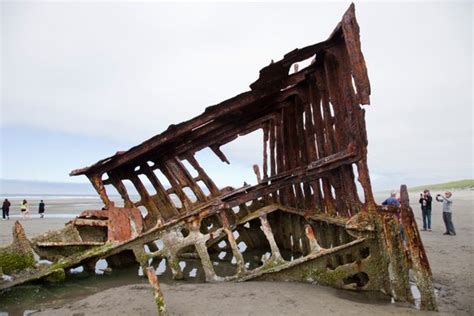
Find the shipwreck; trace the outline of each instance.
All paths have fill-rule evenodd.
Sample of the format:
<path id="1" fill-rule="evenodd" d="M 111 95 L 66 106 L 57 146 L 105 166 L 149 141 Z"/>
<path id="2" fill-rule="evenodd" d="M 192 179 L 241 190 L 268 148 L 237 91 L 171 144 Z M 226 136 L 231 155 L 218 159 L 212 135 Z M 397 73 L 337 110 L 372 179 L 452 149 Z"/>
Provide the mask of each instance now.
<path id="1" fill-rule="evenodd" d="M 284 58 L 261 69 L 258 80 L 250 85 L 251 90 L 208 108 L 199 116 L 176 125 L 125 152 L 119 152 L 88 167 L 72 171 L 71 176 L 86 175 L 104 203 L 103 210 L 86 210 L 62 229 L 28 239 L 19 223 L 15 223 L 13 244 L 0 249 L 0 266 L 9 279 L 0 283 L 0 291 L 34 280 L 61 280 L 67 277 L 68 270 L 81 266 L 92 272 L 97 261 L 104 258 L 111 267 L 138 262 L 152 285 L 159 314 L 166 313 L 165 301 L 155 272 L 156 260 L 165 260 L 175 279 L 187 279 L 187 275 L 178 262 L 183 258 L 198 260 L 207 282 L 258 280 L 275 280 L 311 282 L 343 289 L 366 291 L 381 291 L 395 300 L 412 302 L 411 282 L 415 282 L 421 295 L 421 309 L 437 310 L 430 267 L 408 199 L 406 186 L 401 186 L 401 207 L 380 207 L 374 200 L 367 163 L 367 136 L 363 105 L 370 105 L 370 85 L 360 41 L 354 6 L 351 5 L 327 40 L 287 53 Z M 253 167 L 257 181 L 257 185 L 245 185 L 239 188 L 218 187 L 194 156 L 199 151 L 208 147 L 224 163 L 231 163 L 220 147 L 256 130 L 262 130 L 262 161 Z M 117 207 L 107 194 L 111 186 L 120 194 L 125 207 Z M 140 200 L 134 202 L 124 183 L 129 180 L 139 193 Z M 219 270 L 219 260 L 232 262 L 232 272 Z M 35 263 L 33 253 L 52 262 L 48 266 Z M 157 170 L 167 178 L 169 185 L 165 185 L 156 174 Z M 141 180 L 147 178 L 153 187 L 153 193 Z M 294 66 L 309 60 L 306 67 Z M 361 192 L 358 192 L 356 181 L 360 182 Z M 215 254 L 225 252 L 224 258 Z M 399 233 L 402 224 L 404 235 Z M 146 209 L 146 215 L 138 209 Z"/>

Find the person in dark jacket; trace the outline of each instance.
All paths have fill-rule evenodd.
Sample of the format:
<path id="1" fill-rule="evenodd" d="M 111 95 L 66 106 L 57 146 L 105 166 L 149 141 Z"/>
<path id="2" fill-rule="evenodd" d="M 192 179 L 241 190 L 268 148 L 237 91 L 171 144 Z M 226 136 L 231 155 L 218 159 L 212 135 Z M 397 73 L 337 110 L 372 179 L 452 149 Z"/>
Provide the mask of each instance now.
<path id="1" fill-rule="evenodd" d="M 425 189 L 423 193 L 420 194 L 420 198 L 419 203 L 421 204 L 423 223 L 423 231 L 427 231 L 425 230 L 431 231 L 431 220 L 432 202 L 432 198 L 429 190 Z"/>
<path id="2" fill-rule="evenodd" d="M 40 218 L 44 218 L 45 206 L 45 204 L 42 199 L 39 204 L 38 213 L 40 214 Z"/>
<path id="3" fill-rule="evenodd" d="M 5 199 L 2 205 L 2 212 L 3 220 L 9 219 L 9 209 L 11 204 L 8 199 Z"/>

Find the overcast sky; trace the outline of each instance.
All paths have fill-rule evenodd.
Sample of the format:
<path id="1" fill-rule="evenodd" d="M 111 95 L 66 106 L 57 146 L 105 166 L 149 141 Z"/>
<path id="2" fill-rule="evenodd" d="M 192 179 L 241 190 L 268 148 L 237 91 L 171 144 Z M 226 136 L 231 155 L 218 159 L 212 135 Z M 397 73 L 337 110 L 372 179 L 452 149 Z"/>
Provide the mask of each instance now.
<path id="1" fill-rule="evenodd" d="M 84 177 L 68 177 L 69 170 L 88 165 L 119 150 L 125 150 L 166 129 L 168 125 L 189 119 L 201 113 L 206 106 L 218 103 L 248 89 L 248 85 L 257 79 L 259 69 L 297 47 L 303 47 L 326 39 L 339 21 L 350 2 L 289 4 L 291 3 L 188 4 L 105 2 L 2 2 L 1 7 L 1 145 L 0 178 L 86 182 Z M 473 177 L 473 80 L 473 6 L 471 2 L 415 3 L 363 3 L 356 3 L 356 12 L 361 31 L 362 48 L 367 64 L 372 90 L 371 105 L 366 107 L 369 139 L 369 166 L 375 190 L 396 188 L 402 183 L 413 185 Z M 231 167 L 227 167 L 206 151 L 197 156 L 220 185 L 240 185 L 244 180 L 255 183 L 251 165 L 261 161 L 261 135 L 250 135 L 223 149 L 230 157 Z"/>

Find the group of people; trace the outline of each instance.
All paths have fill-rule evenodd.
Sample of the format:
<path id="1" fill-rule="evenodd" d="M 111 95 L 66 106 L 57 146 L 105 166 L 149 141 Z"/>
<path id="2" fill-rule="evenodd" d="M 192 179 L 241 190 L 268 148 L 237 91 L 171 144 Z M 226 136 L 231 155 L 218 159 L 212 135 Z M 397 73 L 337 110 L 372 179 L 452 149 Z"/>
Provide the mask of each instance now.
<path id="1" fill-rule="evenodd" d="M 11 203 L 8 199 L 3 200 L 2 209 L 2 218 L 3 220 L 7 220 L 11 217 L 9 215 L 10 211 Z M 24 199 L 20 204 L 20 210 L 22 217 L 22 219 L 30 219 L 29 209 L 29 205 L 27 201 L 27 200 Z M 40 214 L 40 218 L 44 218 L 45 206 L 45 204 L 43 200 L 41 200 L 38 206 L 38 213 Z"/>
<path id="2" fill-rule="evenodd" d="M 436 201 L 443 203 L 443 210 L 442 215 L 446 230 L 444 235 L 449 235 L 453 236 L 456 235 L 455 229 L 452 220 L 452 192 L 446 191 L 444 195 L 438 194 L 436 196 Z M 423 222 L 423 231 L 432 231 L 431 226 L 431 221 L 432 203 L 433 199 L 431 196 L 430 191 L 426 189 L 420 196 L 419 202 L 421 206 Z"/>
<path id="3" fill-rule="evenodd" d="M 442 217 L 445 225 L 446 230 L 443 235 L 448 235 L 452 236 L 456 235 L 455 229 L 452 220 L 452 192 L 446 191 L 444 195 L 438 194 L 436 196 L 436 201 L 443 203 L 442 207 L 443 207 Z M 425 189 L 420 195 L 419 202 L 421 206 L 423 223 L 423 227 L 422 231 L 432 231 L 431 226 L 431 218 L 432 204 L 433 198 L 432 198 L 429 190 Z M 392 191 L 390 197 L 385 200 L 382 204 L 386 206 L 390 205 L 400 207 L 400 202 L 395 191 Z M 398 220 L 400 220 L 399 213 L 397 213 Z M 403 236 L 403 226 L 401 229 L 401 233 Z"/>

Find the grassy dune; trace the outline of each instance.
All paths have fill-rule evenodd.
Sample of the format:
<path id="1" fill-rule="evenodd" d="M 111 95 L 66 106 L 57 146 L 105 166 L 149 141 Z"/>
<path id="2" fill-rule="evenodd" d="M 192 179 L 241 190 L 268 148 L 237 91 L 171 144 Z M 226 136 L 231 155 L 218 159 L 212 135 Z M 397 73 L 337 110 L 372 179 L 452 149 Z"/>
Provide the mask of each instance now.
<path id="1" fill-rule="evenodd" d="M 417 191 L 425 189 L 434 190 L 439 190 L 460 189 L 474 189 L 474 179 L 464 179 L 466 180 L 461 180 L 442 183 L 436 184 L 432 184 L 420 186 L 409 188 L 410 191 Z"/>

